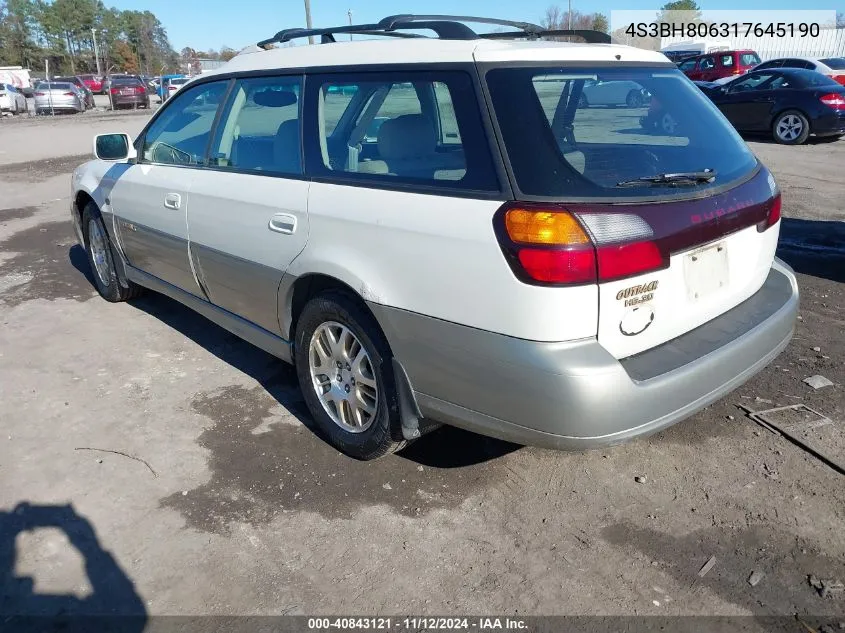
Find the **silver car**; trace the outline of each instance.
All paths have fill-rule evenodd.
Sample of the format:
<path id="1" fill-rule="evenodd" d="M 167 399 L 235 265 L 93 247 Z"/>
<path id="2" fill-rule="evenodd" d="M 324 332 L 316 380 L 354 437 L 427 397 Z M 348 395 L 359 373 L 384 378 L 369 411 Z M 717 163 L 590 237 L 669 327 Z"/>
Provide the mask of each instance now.
<path id="1" fill-rule="evenodd" d="M 63 82 L 41 82 L 35 87 L 34 98 L 36 114 L 48 114 L 52 112 L 82 112 L 86 109 L 84 96 L 74 84 Z"/>

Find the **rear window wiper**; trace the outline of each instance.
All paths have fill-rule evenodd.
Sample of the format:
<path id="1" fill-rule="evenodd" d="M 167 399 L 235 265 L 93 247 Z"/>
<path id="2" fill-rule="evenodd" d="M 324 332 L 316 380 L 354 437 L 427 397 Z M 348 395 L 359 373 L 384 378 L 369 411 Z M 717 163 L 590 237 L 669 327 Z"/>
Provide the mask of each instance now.
<path id="1" fill-rule="evenodd" d="M 705 169 L 701 171 L 657 174 L 653 176 L 648 176 L 624 181 L 617 183 L 616 187 L 661 185 L 692 185 L 700 183 L 709 183 L 715 180 L 717 173 L 711 169 Z"/>

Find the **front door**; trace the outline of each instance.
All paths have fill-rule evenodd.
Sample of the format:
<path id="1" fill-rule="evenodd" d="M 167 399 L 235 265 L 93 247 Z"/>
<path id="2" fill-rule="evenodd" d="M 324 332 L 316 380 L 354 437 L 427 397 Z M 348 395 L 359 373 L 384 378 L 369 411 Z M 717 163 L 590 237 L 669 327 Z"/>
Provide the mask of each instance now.
<path id="1" fill-rule="evenodd" d="M 234 87 L 212 143 L 209 169 L 197 172 L 193 180 L 188 221 L 190 248 L 196 272 L 211 302 L 278 335 L 277 293 L 282 277 L 289 264 L 305 247 L 309 231 L 307 210 L 309 183 L 303 176 L 300 131 L 301 76 L 279 76 L 239 80 Z"/>
<path id="2" fill-rule="evenodd" d="M 139 155 L 136 162 L 127 166 L 111 185 L 106 201 L 115 217 L 116 227 L 122 249 L 130 265 L 191 293 L 200 294 L 188 255 L 187 213 L 192 181 L 204 160 L 206 148 L 217 109 L 225 93 L 227 81 L 199 85 L 186 91 L 156 117 L 139 141 Z"/>

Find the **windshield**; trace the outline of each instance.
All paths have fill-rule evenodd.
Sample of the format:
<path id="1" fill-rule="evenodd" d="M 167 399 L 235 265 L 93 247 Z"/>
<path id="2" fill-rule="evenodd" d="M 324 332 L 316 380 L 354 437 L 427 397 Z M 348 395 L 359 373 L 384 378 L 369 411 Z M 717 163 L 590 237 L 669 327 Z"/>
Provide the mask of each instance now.
<path id="1" fill-rule="evenodd" d="M 831 58 L 821 59 L 820 62 L 824 64 L 830 68 L 834 70 L 845 70 L 845 58 L 838 57 L 840 58 Z"/>
<path id="2" fill-rule="evenodd" d="M 524 196 L 580 199 L 672 196 L 722 186 L 748 174 L 756 167 L 756 158 L 708 98 L 677 69 L 662 67 L 597 68 L 587 69 L 527 67 L 491 69 L 485 76 L 517 186 Z M 715 178 L 677 182 L 643 182 L 641 186 L 631 185 L 630 181 L 659 175 L 710 170 Z"/>

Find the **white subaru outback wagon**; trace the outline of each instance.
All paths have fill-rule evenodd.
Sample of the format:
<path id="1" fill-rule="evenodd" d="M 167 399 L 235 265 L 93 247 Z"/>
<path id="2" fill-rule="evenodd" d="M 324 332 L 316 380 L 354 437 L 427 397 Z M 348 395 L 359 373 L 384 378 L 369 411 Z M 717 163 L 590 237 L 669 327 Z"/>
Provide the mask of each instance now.
<path id="1" fill-rule="evenodd" d="M 317 430 L 340 451 L 367 460 L 397 449 L 438 422 L 523 444 L 579 449 L 616 443 L 664 429 L 725 395 L 767 365 L 790 341 L 798 304 L 797 284 L 790 268 L 775 258 L 782 198 L 773 178 L 707 98 L 662 54 L 610 44 L 606 35 L 578 31 L 588 44 L 552 42 L 538 25 L 462 17 L 402 15 L 365 25 L 286 30 L 189 83 L 160 108 L 134 142 L 120 133 L 95 138 L 95 158 L 73 172 L 72 215 L 79 241 L 87 251 L 98 292 L 109 301 L 122 301 L 148 288 L 180 301 L 221 326 L 293 365 Z M 637 97 L 601 106 L 582 98 L 584 87 L 617 82 Z M 653 100 L 678 123 L 670 133 L 640 126 Z M 502 23 L 513 31 L 478 35 L 466 22 Z M 270 44 L 319 37 L 316 45 L 273 48 Z M 338 33 L 358 33 L 356 41 L 335 41 Z"/>

